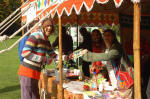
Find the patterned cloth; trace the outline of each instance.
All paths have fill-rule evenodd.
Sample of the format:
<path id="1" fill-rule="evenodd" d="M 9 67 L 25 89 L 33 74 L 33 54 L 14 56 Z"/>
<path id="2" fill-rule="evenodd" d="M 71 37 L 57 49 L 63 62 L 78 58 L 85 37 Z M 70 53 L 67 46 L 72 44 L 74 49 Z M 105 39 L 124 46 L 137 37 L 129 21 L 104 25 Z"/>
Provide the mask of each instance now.
<path id="1" fill-rule="evenodd" d="M 44 62 L 47 60 L 48 60 L 51 62 L 47 62 L 50 64 L 52 61 L 54 55 L 55 57 L 55 54 L 53 50 L 52 49 L 50 42 L 46 36 L 41 32 L 35 32 L 31 34 L 27 40 L 24 46 L 22 53 L 22 55 L 24 58 L 22 65 L 20 66 L 18 74 L 24 76 L 39 80 L 40 76 L 41 66 L 46 63 Z M 48 59 L 44 58 L 46 57 L 46 52 L 49 56 Z"/>

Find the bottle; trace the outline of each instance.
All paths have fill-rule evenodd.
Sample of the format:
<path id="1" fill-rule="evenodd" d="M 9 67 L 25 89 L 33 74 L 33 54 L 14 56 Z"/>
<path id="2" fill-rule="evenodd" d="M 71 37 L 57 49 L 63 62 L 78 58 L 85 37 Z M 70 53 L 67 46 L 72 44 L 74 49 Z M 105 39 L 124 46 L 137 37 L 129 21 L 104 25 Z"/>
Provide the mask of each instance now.
<path id="1" fill-rule="evenodd" d="M 79 75 L 79 79 L 80 81 L 83 80 L 82 73 L 80 71 Z"/>

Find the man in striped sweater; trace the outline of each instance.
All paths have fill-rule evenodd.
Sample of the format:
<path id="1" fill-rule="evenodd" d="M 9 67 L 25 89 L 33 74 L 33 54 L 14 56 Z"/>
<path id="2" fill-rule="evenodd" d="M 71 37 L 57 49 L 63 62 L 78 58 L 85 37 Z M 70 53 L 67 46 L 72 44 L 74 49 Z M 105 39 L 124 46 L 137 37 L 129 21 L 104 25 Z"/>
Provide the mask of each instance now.
<path id="1" fill-rule="evenodd" d="M 55 56 L 55 54 L 52 48 L 49 40 L 47 39 L 54 30 L 54 28 L 52 20 L 53 19 L 47 18 L 42 22 L 42 32 L 35 32 L 30 35 L 25 44 L 22 53 L 22 57 L 24 57 L 23 61 L 19 69 L 18 73 L 20 81 L 21 87 L 21 98 L 24 99 L 40 99 L 38 84 L 38 80 L 40 79 L 41 68 L 42 68 L 43 63 L 47 62 L 49 65 L 52 61 L 52 60 Z M 48 56 L 46 59 L 46 54 L 48 54 Z"/>

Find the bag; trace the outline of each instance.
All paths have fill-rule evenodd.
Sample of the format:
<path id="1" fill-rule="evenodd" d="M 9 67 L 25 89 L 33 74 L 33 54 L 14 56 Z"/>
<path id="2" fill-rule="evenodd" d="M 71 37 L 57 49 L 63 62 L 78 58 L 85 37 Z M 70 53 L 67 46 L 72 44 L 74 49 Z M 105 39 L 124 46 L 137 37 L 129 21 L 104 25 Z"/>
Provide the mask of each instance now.
<path id="1" fill-rule="evenodd" d="M 121 61 L 120 66 L 117 71 L 116 74 L 117 81 L 118 87 L 118 89 L 129 89 L 134 83 L 133 76 L 134 78 L 133 73 L 133 67 L 132 66 L 128 66 L 130 65 L 128 60 L 124 52 L 121 58 Z M 123 64 L 124 61 L 125 64 Z"/>
<path id="2" fill-rule="evenodd" d="M 128 73 L 130 72 L 127 72 L 119 70 L 119 71 L 116 72 L 117 75 L 116 75 L 118 87 L 118 89 L 129 89 L 134 83 L 134 82 L 130 74 Z"/>

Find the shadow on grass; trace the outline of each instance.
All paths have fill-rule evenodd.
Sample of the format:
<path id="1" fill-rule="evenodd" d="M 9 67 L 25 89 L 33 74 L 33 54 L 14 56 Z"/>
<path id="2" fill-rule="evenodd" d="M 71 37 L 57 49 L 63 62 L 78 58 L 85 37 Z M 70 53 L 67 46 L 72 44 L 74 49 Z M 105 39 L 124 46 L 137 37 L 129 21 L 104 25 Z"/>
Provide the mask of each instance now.
<path id="1" fill-rule="evenodd" d="M 11 91 L 14 91 L 20 89 L 20 84 L 18 85 L 10 86 L 0 89 L 0 94 L 3 93 Z"/>

